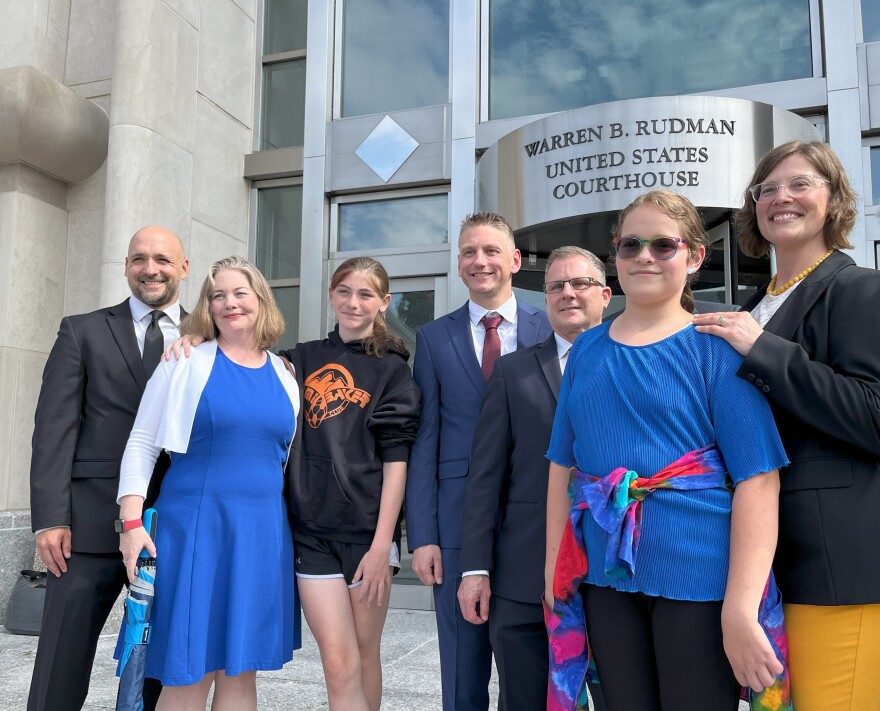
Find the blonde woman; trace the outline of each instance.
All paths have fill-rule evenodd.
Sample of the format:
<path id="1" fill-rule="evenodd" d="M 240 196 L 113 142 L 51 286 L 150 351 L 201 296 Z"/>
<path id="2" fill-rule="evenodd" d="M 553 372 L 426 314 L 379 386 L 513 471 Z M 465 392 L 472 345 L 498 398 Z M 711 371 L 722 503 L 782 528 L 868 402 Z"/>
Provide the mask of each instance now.
<path id="1" fill-rule="evenodd" d="M 181 333 L 205 341 L 192 349 L 190 358 L 162 362 L 148 384 L 122 461 L 119 493 L 120 513 L 126 531 L 120 534 L 120 548 L 131 581 L 138 553 L 145 547 L 157 560 L 156 596 L 152 616 L 152 635 L 147 655 L 147 676 L 163 682 L 158 711 L 204 709 L 210 688 L 214 685 L 213 711 L 256 709 L 256 670 L 280 669 L 300 644 L 293 572 L 293 543 L 283 494 L 284 468 L 294 433 L 300 398 L 297 384 L 280 359 L 267 351 L 283 334 L 283 319 L 265 279 L 253 265 L 238 257 L 229 257 L 212 264 L 193 313 L 181 324 Z M 170 450 L 172 462 L 155 506 L 160 521 L 155 542 L 138 523 L 154 462 L 162 448 Z"/>

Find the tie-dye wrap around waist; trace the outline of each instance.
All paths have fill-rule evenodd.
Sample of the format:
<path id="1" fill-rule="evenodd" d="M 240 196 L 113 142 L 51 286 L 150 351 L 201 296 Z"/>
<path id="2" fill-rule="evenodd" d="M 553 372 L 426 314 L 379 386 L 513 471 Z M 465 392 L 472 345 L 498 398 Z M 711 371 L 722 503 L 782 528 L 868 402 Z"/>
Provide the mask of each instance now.
<path id="1" fill-rule="evenodd" d="M 706 447 L 689 452 L 651 477 L 642 477 L 621 467 L 604 477 L 595 477 L 573 468 L 569 487 L 570 513 L 560 545 L 554 576 L 552 608 L 545 599 L 544 614 L 549 638 L 550 664 L 547 711 L 570 711 L 587 708 L 586 682 L 599 683 L 590 651 L 583 604 L 579 588 L 586 577 L 589 566 L 581 525 L 582 518 L 588 510 L 596 522 L 609 534 L 604 563 L 605 574 L 612 579 L 629 579 L 634 573 L 640 533 L 642 501 L 656 489 L 692 490 L 728 487 L 726 467 L 715 443 Z M 781 598 L 771 570 L 759 608 L 759 621 L 784 669 L 773 685 L 761 692 L 743 689 L 743 699 L 748 700 L 752 711 L 792 711 L 787 659 L 787 642 L 785 634 Z"/>

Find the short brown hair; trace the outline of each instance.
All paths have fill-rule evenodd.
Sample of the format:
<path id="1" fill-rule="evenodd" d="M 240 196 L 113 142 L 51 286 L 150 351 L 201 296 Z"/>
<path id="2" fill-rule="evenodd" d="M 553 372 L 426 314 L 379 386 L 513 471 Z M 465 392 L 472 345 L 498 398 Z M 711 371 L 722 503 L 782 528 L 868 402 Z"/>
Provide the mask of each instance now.
<path id="1" fill-rule="evenodd" d="M 828 180 L 829 197 L 823 234 L 826 248 L 831 249 L 853 248 L 848 236 L 855 224 L 857 217 L 857 196 L 850 183 L 845 170 L 834 152 L 823 142 L 790 141 L 769 151 L 760 161 L 749 183 L 750 187 L 762 182 L 779 163 L 792 156 L 799 155 L 809 161 L 816 169 L 820 175 Z M 756 205 L 747 188 L 743 195 L 743 207 L 736 213 L 735 224 L 741 249 L 747 256 L 758 257 L 766 255 L 770 250 L 771 245 L 760 232 L 757 221 Z"/>
<path id="2" fill-rule="evenodd" d="M 606 274 L 605 267 L 601 260 L 594 254 L 587 250 L 577 246 L 562 246 L 551 251 L 547 259 L 545 269 L 545 277 L 551 266 L 557 259 L 581 258 L 585 259 L 595 270 L 602 285 L 605 286 L 606 280 Z"/>
<path id="3" fill-rule="evenodd" d="M 637 197 L 619 213 L 617 221 L 612 228 L 612 238 L 615 239 L 620 236 L 620 231 L 626 218 L 634 209 L 644 206 L 653 207 L 677 223 L 687 244 L 689 255 L 692 259 L 700 246 L 707 248 L 709 243 L 700 214 L 691 201 L 681 194 L 665 190 L 654 190 Z M 682 307 L 692 313 L 695 305 L 691 284 L 697 277 L 697 273 L 687 275 L 681 301 Z M 612 248 L 612 258 L 616 253 Z"/>
<path id="4" fill-rule="evenodd" d="M 259 307 L 255 329 L 255 346 L 260 349 L 267 350 L 279 340 L 285 329 L 285 322 L 271 289 L 262 273 L 251 263 L 239 256 L 232 256 L 219 260 L 211 265 L 201 288 L 197 304 L 193 310 L 180 325 L 180 335 L 196 336 L 205 340 L 217 339 L 219 332 L 210 310 L 211 297 L 216 287 L 215 280 L 219 272 L 229 270 L 238 271 L 245 276 L 258 299 Z"/>
<path id="5" fill-rule="evenodd" d="M 483 226 L 490 226 L 504 233 L 509 242 L 511 250 L 516 249 L 513 229 L 507 220 L 499 214 L 487 211 L 482 211 L 467 215 L 461 223 L 459 234 L 459 241 L 466 230 L 476 227 Z"/>

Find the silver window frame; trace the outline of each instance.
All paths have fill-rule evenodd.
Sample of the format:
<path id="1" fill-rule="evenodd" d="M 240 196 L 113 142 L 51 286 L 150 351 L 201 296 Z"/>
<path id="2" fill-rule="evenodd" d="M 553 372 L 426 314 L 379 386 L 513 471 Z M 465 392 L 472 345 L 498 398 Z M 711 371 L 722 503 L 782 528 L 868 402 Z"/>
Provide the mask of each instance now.
<path id="1" fill-rule="evenodd" d="M 511 117 L 503 119 L 489 119 L 489 21 L 491 0 L 480 0 L 479 49 L 478 85 L 480 94 L 478 103 L 479 111 L 478 123 L 509 122 L 528 123 L 532 120 L 536 120 L 548 114 L 542 114 L 531 117 Z M 821 18 L 819 0 L 809 0 L 809 16 L 811 39 L 812 78 L 816 79 L 824 77 L 824 64 L 823 60 Z M 726 95 L 737 96 L 745 87 L 736 87 L 722 90 L 699 93 L 704 94 L 716 94 L 722 92 Z M 797 90 L 792 90 L 787 93 L 788 102 L 783 101 L 782 104 L 790 104 L 797 101 Z M 780 105 L 780 101 L 772 101 L 776 105 Z M 860 6 L 857 10 L 860 18 Z M 853 0 L 858 4 L 861 0 Z M 778 84 L 786 84 L 789 82 L 781 82 Z M 859 32 L 862 24 L 859 22 Z M 508 129 L 513 130 L 518 126 Z M 791 80 L 796 82 L 802 80 Z"/>
<path id="2" fill-rule="evenodd" d="M 417 188 L 342 195 L 332 197 L 330 203 L 330 222 L 328 259 L 330 263 L 330 274 L 343 260 L 356 256 L 365 255 L 373 257 L 382 262 L 392 280 L 402 278 L 425 276 L 446 275 L 449 268 L 450 245 L 453 240 L 450 211 L 450 184 Z M 449 242 L 430 245 L 390 247 L 368 250 L 337 250 L 339 234 L 339 205 L 384 201 L 414 197 L 447 194 L 447 214 Z"/>

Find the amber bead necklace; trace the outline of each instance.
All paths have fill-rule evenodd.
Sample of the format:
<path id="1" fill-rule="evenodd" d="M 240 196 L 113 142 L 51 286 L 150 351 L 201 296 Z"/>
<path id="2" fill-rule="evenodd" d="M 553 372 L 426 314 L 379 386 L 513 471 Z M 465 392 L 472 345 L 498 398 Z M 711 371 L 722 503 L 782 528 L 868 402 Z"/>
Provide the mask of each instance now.
<path id="1" fill-rule="evenodd" d="M 773 276 L 767 288 L 766 293 L 771 296 L 778 296 L 785 292 L 797 283 L 807 277 L 813 271 L 828 257 L 833 253 L 834 249 L 829 249 L 825 254 L 820 257 L 817 261 L 806 269 L 795 276 L 779 288 L 775 288 L 777 279 L 776 275 Z"/>

